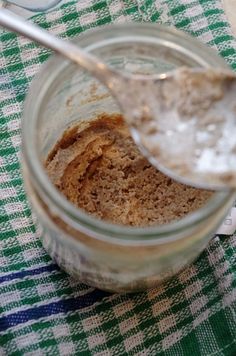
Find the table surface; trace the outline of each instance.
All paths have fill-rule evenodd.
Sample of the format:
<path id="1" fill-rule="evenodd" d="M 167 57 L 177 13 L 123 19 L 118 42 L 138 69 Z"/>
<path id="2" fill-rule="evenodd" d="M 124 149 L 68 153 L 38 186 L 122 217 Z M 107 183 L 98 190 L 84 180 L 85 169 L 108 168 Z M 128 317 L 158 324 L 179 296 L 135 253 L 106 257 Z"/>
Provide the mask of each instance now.
<path id="1" fill-rule="evenodd" d="M 231 25 L 232 29 L 236 35 L 236 0 L 223 0 L 223 2 L 226 14 Z"/>

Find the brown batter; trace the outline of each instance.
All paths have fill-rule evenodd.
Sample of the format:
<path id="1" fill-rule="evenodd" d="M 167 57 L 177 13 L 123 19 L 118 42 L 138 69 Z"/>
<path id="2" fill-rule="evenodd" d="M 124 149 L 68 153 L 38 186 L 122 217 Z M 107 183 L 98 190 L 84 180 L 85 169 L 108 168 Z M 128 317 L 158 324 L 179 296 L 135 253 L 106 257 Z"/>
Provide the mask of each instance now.
<path id="1" fill-rule="evenodd" d="M 64 195 L 76 206 L 97 217 L 118 224 L 136 226 L 147 226 L 167 223 L 180 218 L 202 206 L 211 196 L 212 192 L 197 189 L 180 184 L 174 181 L 155 169 L 139 152 L 130 135 L 121 115 L 117 114 L 111 116 L 104 114 L 88 124 L 79 125 L 67 130 L 51 152 L 46 163 L 46 169 L 51 180 Z"/>

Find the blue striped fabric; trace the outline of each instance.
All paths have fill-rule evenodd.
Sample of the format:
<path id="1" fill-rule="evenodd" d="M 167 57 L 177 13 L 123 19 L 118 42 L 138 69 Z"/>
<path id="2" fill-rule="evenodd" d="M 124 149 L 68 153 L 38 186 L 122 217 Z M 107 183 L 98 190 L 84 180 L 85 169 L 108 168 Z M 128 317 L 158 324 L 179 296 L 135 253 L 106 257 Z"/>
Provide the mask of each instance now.
<path id="1" fill-rule="evenodd" d="M 56 271 L 60 270 L 58 266 L 54 264 L 49 264 L 51 265 L 44 266 L 37 268 L 29 270 L 22 270 L 18 272 L 13 273 L 0 276 L 0 283 L 1 283 L 14 280 L 15 279 L 19 279 L 23 278 L 27 276 L 32 276 L 40 274 L 45 272 L 49 272 Z"/>
<path id="2" fill-rule="evenodd" d="M 0 318 L 0 332 L 4 331 L 13 326 L 15 326 L 32 320 L 36 320 L 41 318 L 50 316 L 56 314 L 63 313 L 67 313 L 71 311 L 76 311 L 90 306 L 106 297 L 110 296 L 112 294 L 96 289 L 86 294 L 84 294 L 76 298 L 70 298 L 63 300 L 61 300 L 43 305 L 16 312 Z"/>

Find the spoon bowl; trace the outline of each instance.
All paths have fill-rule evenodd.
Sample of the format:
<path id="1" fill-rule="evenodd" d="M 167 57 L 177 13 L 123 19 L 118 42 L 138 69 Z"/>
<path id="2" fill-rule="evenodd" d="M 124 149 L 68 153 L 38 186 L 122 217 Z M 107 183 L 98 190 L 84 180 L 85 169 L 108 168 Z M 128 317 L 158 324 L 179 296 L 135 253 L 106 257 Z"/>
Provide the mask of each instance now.
<path id="1" fill-rule="evenodd" d="M 153 165 L 170 177 L 185 184 L 190 184 L 198 188 L 219 190 L 224 189 L 235 188 L 236 184 L 236 104 L 235 100 L 236 92 L 236 76 L 231 70 L 191 68 L 179 68 L 160 77 L 157 82 L 149 81 L 144 90 L 138 90 L 148 97 L 149 106 L 145 107 L 145 98 L 143 98 L 143 112 L 139 109 L 134 120 L 134 115 L 127 115 L 133 138 L 143 153 Z M 135 101 L 135 95 L 131 100 Z M 138 80 L 139 86 L 142 81 Z"/>

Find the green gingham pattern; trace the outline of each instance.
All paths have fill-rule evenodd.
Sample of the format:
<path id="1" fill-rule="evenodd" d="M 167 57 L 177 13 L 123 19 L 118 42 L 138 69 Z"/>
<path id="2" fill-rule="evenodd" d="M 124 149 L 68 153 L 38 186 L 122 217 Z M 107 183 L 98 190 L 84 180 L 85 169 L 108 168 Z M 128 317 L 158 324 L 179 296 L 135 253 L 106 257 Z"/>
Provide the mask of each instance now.
<path id="1" fill-rule="evenodd" d="M 56 267 L 42 247 L 40 240 L 41 233 L 31 213 L 22 183 L 19 161 L 20 135 L 20 124 L 23 101 L 32 78 L 51 52 L 37 46 L 30 41 L 1 29 L 0 34 L 0 224 L 0 328 L 0 355 L 98 355 L 102 356 L 119 355 L 232 355 L 236 355 L 236 269 L 235 265 L 236 237 L 216 236 L 195 263 L 178 275 L 156 289 L 134 295 L 110 295 L 97 291 L 74 280 Z M 68 3 L 50 13 L 37 15 L 32 20 L 53 33 L 65 37 L 73 37 L 88 29 L 113 22 L 136 21 L 151 21 L 175 26 L 194 35 L 209 45 L 217 49 L 230 65 L 236 69 L 236 43 L 224 14 L 221 2 L 216 0 L 98 0 L 81 0 Z"/>

